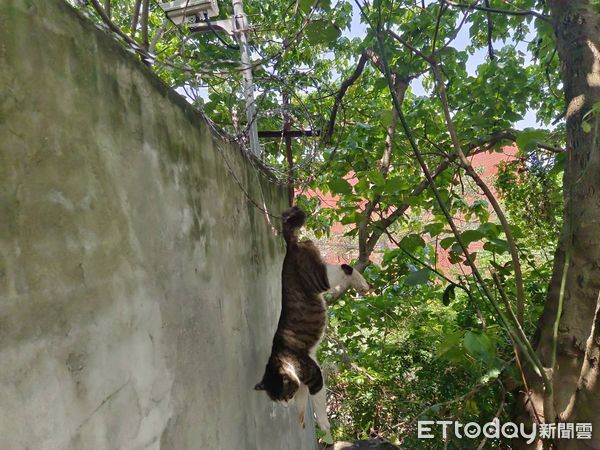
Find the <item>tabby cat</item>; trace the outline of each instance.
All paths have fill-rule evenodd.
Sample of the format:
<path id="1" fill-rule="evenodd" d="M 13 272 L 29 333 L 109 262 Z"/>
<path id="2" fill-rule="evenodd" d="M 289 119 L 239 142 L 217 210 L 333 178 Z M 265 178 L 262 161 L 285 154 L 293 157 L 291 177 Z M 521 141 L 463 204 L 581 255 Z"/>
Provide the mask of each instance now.
<path id="1" fill-rule="evenodd" d="M 368 291 L 369 286 L 360 273 L 347 265 L 331 265 L 324 262 L 316 245 L 310 240 L 299 241 L 295 232 L 305 223 L 306 215 L 299 207 L 293 207 L 283 213 L 283 234 L 287 247 L 282 272 L 282 311 L 273 341 L 272 350 L 261 382 L 255 386 L 255 390 L 264 390 L 272 400 L 287 402 L 295 396 L 299 412 L 299 422 L 304 425 L 305 410 L 310 392 L 316 416 L 320 429 L 328 433 L 330 428 L 326 412 L 326 399 L 321 370 L 316 360 L 316 350 L 325 330 L 327 317 L 325 301 L 322 294 L 328 291 L 338 294 L 352 286 L 362 292 Z"/>

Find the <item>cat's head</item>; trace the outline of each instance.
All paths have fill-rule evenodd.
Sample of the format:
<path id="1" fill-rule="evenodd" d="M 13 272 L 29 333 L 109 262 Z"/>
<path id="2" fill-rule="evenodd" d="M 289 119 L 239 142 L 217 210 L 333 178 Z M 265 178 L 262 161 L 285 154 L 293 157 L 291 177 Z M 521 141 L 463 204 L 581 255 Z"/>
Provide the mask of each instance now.
<path id="1" fill-rule="evenodd" d="M 299 387 L 299 381 L 293 370 L 291 370 L 280 364 L 275 364 L 270 360 L 266 367 L 264 375 L 261 381 L 255 385 L 255 390 L 264 390 L 273 401 L 282 402 L 286 402 L 292 399 L 296 393 Z"/>
<path id="2" fill-rule="evenodd" d="M 355 269 L 351 266 L 347 264 L 341 264 L 341 268 L 345 275 L 345 279 L 346 283 L 343 283 L 347 286 L 354 289 L 361 294 L 367 294 L 371 288 L 371 287 L 359 271 Z"/>

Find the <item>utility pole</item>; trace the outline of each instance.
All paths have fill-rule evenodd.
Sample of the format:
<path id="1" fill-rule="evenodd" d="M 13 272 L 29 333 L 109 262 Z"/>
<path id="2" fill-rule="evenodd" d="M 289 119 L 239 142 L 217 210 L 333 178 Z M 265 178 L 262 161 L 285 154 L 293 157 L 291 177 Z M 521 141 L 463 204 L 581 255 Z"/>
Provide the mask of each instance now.
<path id="1" fill-rule="evenodd" d="M 294 185 L 294 162 L 292 148 L 292 137 L 290 136 L 291 126 L 291 120 L 289 112 L 289 96 L 286 90 L 282 95 L 283 119 L 283 136 L 285 141 L 286 153 L 286 159 L 288 164 L 287 173 L 287 183 L 289 206 L 293 206 L 295 194 Z"/>
<path id="2" fill-rule="evenodd" d="M 243 8 L 243 0 L 232 0 L 234 17 L 230 19 L 224 19 L 212 21 L 208 19 L 219 15 L 218 0 L 175 0 L 159 4 L 170 20 L 177 26 L 187 26 L 192 33 L 197 33 L 222 31 L 235 38 L 239 46 L 241 57 L 241 69 L 243 77 L 243 88 L 248 126 L 248 139 L 251 151 L 256 157 L 261 158 L 262 154 L 259 142 L 259 138 L 269 139 L 285 137 L 286 155 L 288 163 L 288 187 L 290 194 L 290 199 L 293 199 L 293 189 L 294 167 L 292 151 L 292 138 L 315 136 L 321 135 L 319 130 L 292 130 L 289 109 L 289 93 L 283 96 L 284 122 L 283 130 L 273 130 L 257 131 L 256 107 L 254 96 L 254 87 L 248 39 L 249 24 Z"/>
<path id="3" fill-rule="evenodd" d="M 242 73 L 244 80 L 244 94 L 246 102 L 246 111 L 248 126 L 250 147 L 253 154 L 260 158 L 261 152 L 257 128 L 256 108 L 254 96 L 254 87 L 251 62 L 247 36 L 248 26 L 247 17 L 244 12 L 242 0 L 233 0 L 233 6 L 234 18 L 233 20 L 234 32 L 240 48 L 242 68 Z"/>
<path id="4" fill-rule="evenodd" d="M 217 16 L 219 12 L 217 0 L 177 0 L 160 4 L 161 8 L 165 11 L 168 17 L 177 25 L 187 24 L 192 33 L 213 32 L 218 29 L 234 37 L 238 43 L 241 55 L 241 68 L 243 79 L 243 88 L 246 105 L 246 113 L 248 125 L 248 138 L 251 151 L 256 157 L 261 158 L 261 150 L 258 136 L 255 99 L 254 98 L 254 87 L 250 54 L 248 43 L 248 21 L 243 8 L 243 0 L 232 0 L 234 18 L 228 19 L 209 21 L 209 17 Z"/>

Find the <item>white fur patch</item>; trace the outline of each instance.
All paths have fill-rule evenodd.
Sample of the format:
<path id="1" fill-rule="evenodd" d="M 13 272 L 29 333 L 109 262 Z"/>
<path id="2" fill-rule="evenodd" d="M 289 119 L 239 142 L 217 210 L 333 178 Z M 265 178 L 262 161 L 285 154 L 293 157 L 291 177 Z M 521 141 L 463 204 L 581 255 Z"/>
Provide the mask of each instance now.
<path id="1" fill-rule="evenodd" d="M 287 362 L 285 362 L 284 369 L 287 374 L 295 381 L 300 385 L 302 384 L 297 374 L 295 369 L 291 363 Z"/>
<path id="2" fill-rule="evenodd" d="M 360 272 L 354 269 L 350 275 L 349 275 L 344 272 L 341 265 L 333 264 L 327 264 L 326 267 L 328 280 L 331 288 L 326 293 L 332 294 L 336 297 L 338 297 L 350 288 L 354 289 L 360 293 L 366 293 L 371 288 Z"/>

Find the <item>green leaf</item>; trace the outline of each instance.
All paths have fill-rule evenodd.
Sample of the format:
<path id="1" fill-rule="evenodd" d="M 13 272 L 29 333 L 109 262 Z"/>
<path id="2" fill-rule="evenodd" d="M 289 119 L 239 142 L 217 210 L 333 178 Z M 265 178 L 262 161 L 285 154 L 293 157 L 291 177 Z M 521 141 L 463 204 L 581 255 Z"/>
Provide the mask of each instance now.
<path id="1" fill-rule="evenodd" d="M 425 247 L 425 241 L 417 234 L 411 234 L 404 237 L 400 242 L 400 247 L 408 252 L 413 253 L 416 249 Z"/>
<path id="2" fill-rule="evenodd" d="M 408 274 L 404 279 L 404 284 L 408 286 L 414 286 L 426 283 L 429 279 L 430 275 L 430 270 L 425 268 L 425 269 L 416 270 Z"/>
<path id="3" fill-rule="evenodd" d="M 318 7 L 326 11 L 329 11 L 331 8 L 331 1 L 329 0 L 319 0 L 318 3 Z"/>
<path id="4" fill-rule="evenodd" d="M 509 261 L 503 265 L 501 265 L 493 261 L 490 261 L 490 264 L 495 268 L 498 273 L 503 274 L 507 274 L 511 271 L 512 265 L 511 261 Z"/>
<path id="5" fill-rule="evenodd" d="M 317 438 L 321 439 L 324 443 L 325 443 L 329 445 L 333 445 L 334 441 L 332 435 L 330 431 L 324 431 L 322 430 L 318 429 L 316 430 Z"/>
<path id="6" fill-rule="evenodd" d="M 516 140 L 516 143 L 520 151 L 526 153 L 531 151 L 537 148 L 537 144 L 542 141 L 546 138 L 547 132 L 543 130 L 528 128 L 519 133 Z"/>
<path id="7" fill-rule="evenodd" d="M 352 224 L 356 224 L 358 223 L 362 220 L 363 216 L 357 211 L 353 211 L 342 216 L 341 220 L 339 221 L 344 225 Z"/>
<path id="8" fill-rule="evenodd" d="M 478 405 L 474 400 L 470 399 L 469 399 L 465 401 L 465 409 L 467 413 L 474 415 L 478 415 L 480 414 L 480 410 Z"/>
<path id="9" fill-rule="evenodd" d="M 441 223 L 432 223 L 431 224 L 427 224 L 424 228 L 426 232 L 430 234 L 431 237 L 434 237 L 438 235 L 444 230 L 445 224 Z"/>
<path id="10" fill-rule="evenodd" d="M 299 9 L 305 13 L 311 12 L 310 11 L 316 2 L 314 1 L 316 0 L 299 0 Z"/>
<path id="11" fill-rule="evenodd" d="M 462 248 L 459 243 L 454 243 L 451 247 L 450 251 L 456 254 L 461 255 L 463 254 Z"/>
<path id="12" fill-rule="evenodd" d="M 354 185 L 354 189 L 357 194 L 365 193 L 369 191 L 369 187 L 368 182 L 365 178 L 360 178 L 358 182 Z"/>
<path id="13" fill-rule="evenodd" d="M 470 243 L 481 240 L 484 236 L 484 235 L 481 231 L 477 230 L 468 230 L 462 233 L 461 234 L 461 238 L 465 246 L 468 246 Z"/>
<path id="14" fill-rule="evenodd" d="M 509 251 L 509 246 L 507 241 L 503 239 L 497 238 L 492 238 L 484 244 L 483 248 L 488 251 L 498 254 L 502 254 Z"/>
<path id="15" fill-rule="evenodd" d="M 492 368 L 483 375 L 480 380 L 480 383 L 485 384 L 492 380 L 497 379 L 501 373 L 501 370 L 497 368 Z"/>
<path id="16" fill-rule="evenodd" d="M 442 358 L 448 361 L 456 362 L 460 362 L 464 361 L 464 349 L 459 345 L 463 336 L 462 332 L 458 331 L 459 332 L 455 332 L 447 334 L 440 344 L 436 352 L 437 358 Z"/>
<path id="17" fill-rule="evenodd" d="M 388 110 L 381 113 L 381 117 L 382 125 L 387 128 L 391 125 L 393 118 L 394 114 L 393 111 Z"/>
<path id="18" fill-rule="evenodd" d="M 483 235 L 489 239 L 490 238 L 495 238 L 499 235 L 502 230 L 501 226 L 497 224 L 489 222 L 487 222 L 482 224 L 478 227 L 478 231 L 480 231 Z"/>
<path id="19" fill-rule="evenodd" d="M 592 128 L 588 121 L 583 121 L 581 124 L 581 126 L 582 130 L 586 133 L 590 133 Z"/>
<path id="20" fill-rule="evenodd" d="M 450 251 L 448 257 L 449 262 L 453 264 L 461 263 L 463 260 L 462 254 L 463 253 L 459 254 L 453 251 Z"/>
<path id="21" fill-rule="evenodd" d="M 443 249 L 448 249 L 455 241 L 455 240 L 454 236 L 450 236 L 445 238 L 440 241 L 440 244 Z"/>
<path id="22" fill-rule="evenodd" d="M 457 50 L 456 48 L 450 46 L 446 46 L 437 52 L 437 55 L 441 58 L 439 59 L 444 59 L 444 57 L 456 55 L 458 51 Z"/>
<path id="23" fill-rule="evenodd" d="M 451 301 L 455 299 L 455 285 L 451 284 L 451 285 L 447 286 L 443 293 L 442 302 L 445 306 L 449 305 Z"/>
<path id="24" fill-rule="evenodd" d="M 337 194 L 352 194 L 352 187 L 344 178 L 340 178 L 329 181 L 328 186 L 332 193 Z"/>
<path id="25" fill-rule="evenodd" d="M 375 170 L 367 172 L 367 176 L 370 181 L 377 186 L 381 186 L 382 187 L 385 185 L 386 181 L 383 175 L 379 171 Z"/>
<path id="26" fill-rule="evenodd" d="M 314 45 L 321 44 L 327 44 L 335 42 L 341 34 L 341 30 L 336 27 L 333 23 L 323 20 L 317 20 L 312 22 L 307 26 L 305 31 L 308 42 Z"/>
<path id="27" fill-rule="evenodd" d="M 374 82 L 373 87 L 373 89 L 377 91 L 386 90 L 388 89 L 388 83 L 386 78 L 382 77 L 383 78 L 379 78 Z"/>
<path id="28" fill-rule="evenodd" d="M 468 353 L 475 358 L 485 362 L 488 362 L 494 359 L 496 352 L 494 342 L 485 334 L 483 334 L 467 331 L 464 336 L 463 345 Z"/>
<path id="29" fill-rule="evenodd" d="M 400 176 L 396 176 L 390 178 L 385 181 L 385 185 L 384 189 L 385 193 L 390 194 L 394 194 L 404 190 L 408 188 L 405 178 Z"/>
<path id="30" fill-rule="evenodd" d="M 525 235 L 519 226 L 515 224 L 511 224 L 510 227 L 512 234 L 515 239 L 519 239 L 525 237 Z"/>

